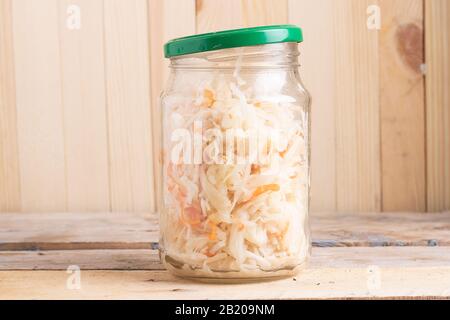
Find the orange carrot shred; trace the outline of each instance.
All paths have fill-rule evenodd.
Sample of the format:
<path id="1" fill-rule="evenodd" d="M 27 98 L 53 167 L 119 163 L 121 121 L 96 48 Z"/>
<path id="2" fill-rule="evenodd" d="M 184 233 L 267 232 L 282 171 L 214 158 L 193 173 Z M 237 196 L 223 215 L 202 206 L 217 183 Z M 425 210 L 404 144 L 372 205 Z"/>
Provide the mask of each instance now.
<path id="1" fill-rule="evenodd" d="M 212 241 L 218 240 L 217 239 L 217 227 L 214 223 L 210 222 L 209 223 L 210 227 L 211 225 L 211 230 L 208 236 L 208 239 Z"/>
<path id="2" fill-rule="evenodd" d="M 215 101 L 214 94 L 211 90 L 207 89 L 205 89 L 203 93 L 203 96 L 205 100 L 204 106 L 209 107 L 211 107 L 213 105 Z"/>
<path id="3" fill-rule="evenodd" d="M 268 191 L 278 191 L 280 190 L 280 186 L 277 184 L 267 184 L 269 185 L 264 185 L 259 187 L 254 191 L 253 196 L 254 197 L 256 197 Z"/>
<path id="4" fill-rule="evenodd" d="M 251 174 L 259 174 L 261 170 L 260 171 L 260 166 L 255 164 L 252 164 L 251 167 Z"/>

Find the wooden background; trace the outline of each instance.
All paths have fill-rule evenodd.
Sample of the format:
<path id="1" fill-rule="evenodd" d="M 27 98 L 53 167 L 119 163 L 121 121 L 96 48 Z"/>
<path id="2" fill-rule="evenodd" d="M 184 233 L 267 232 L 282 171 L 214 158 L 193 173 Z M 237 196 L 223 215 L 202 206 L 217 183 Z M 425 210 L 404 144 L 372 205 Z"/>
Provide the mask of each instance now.
<path id="1" fill-rule="evenodd" d="M 222 29 L 269 24 L 294 23 L 304 28 L 305 40 L 301 47 L 301 74 L 313 97 L 312 114 L 312 211 L 442 211 L 450 208 L 450 0 L 139 0 L 0 0 L 0 212 L 115 211 L 146 212 L 155 210 L 155 175 L 157 163 L 152 160 L 159 143 L 158 128 L 160 124 L 157 100 L 167 74 L 167 64 L 162 55 L 162 44 L 173 37 Z M 81 30 L 69 30 L 66 26 L 68 6 L 73 4 L 81 7 Z M 380 5 L 382 24 L 381 30 L 369 30 L 366 25 L 369 5 Z"/>

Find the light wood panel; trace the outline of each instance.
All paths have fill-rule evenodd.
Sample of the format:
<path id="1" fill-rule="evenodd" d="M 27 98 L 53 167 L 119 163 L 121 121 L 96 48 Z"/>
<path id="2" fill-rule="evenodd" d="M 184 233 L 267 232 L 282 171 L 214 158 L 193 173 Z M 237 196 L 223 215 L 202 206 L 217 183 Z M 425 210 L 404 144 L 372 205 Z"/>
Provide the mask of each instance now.
<path id="1" fill-rule="evenodd" d="M 427 202 L 429 211 L 441 211 L 450 209 L 450 57 L 450 3 L 446 0 L 425 0 L 426 24 L 426 55 L 427 71 L 426 90 L 427 104 L 426 108 L 427 130 Z"/>
<path id="2" fill-rule="evenodd" d="M 341 1 L 333 1 L 334 21 L 333 30 L 335 49 L 334 73 L 335 95 L 336 168 L 336 193 L 337 211 L 380 211 L 381 207 L 380 155 L 379 106 L 378 31 L 367 29 L 367 17 L 366 12 L 369 5 L 377 4 L 377 1 L 361 0 L 345 0 Z"/>
<path id="3" fill-rule="evenodd" d="M 107 107 L 111 207 L 111 211 L 127 211 L 149 212 L 154 210 L 153 186 L 152 143 L 150 104 L 149 43 L 147 12 L 147 2 L 143 0 L 124 1 L 120 0 L 109 0 L 104 2 L 104 18 Z"/>
<path id="4" fill-rule="evenodd" d="M 380 127 L 379 75 L 378 71 L 379 43 L 378 31 L 367 29 L 367 8 L 378 2 L 349 0 L 339 2 L 324 0 L 312 2 L 290 0 L 289 5 L 289 21 L 303 27 L 305 34 L 305 40 L 301 47 L 301 74 L 305 81 L 306 87 L 312 92 L 312 174 L 311 197 L 313 211 L 381 211 L 381 180 Z"/>
<path id="5" fill-rule="evenodd" d="M 382 24 L 380 35 L 380 58 L 379 62 L 380 74 L 381 139 L 382 185 L 383 197 L 382 205 L 384 211 L 400 211 L 405 210 L 422 212 L 426 210 L 425 153 L 425 103 L 423 65 L 424 61 L 423 30 L 423 0 L 381 0 Z"/>
<path id="6" fill-rule="evenodd" d="M 270 25 L 275 24 L 283 24 L 287 23 L 288 19 L 288 0 L 245 0 L 241 1 L 242 9 L 242 14 L 244 21 L 244 25 L 247 26 Z"/>
<path id="7" fill-rule="evenodd" d="M 67 188 L 64 142 L 64 117 L 62 105 L 61 82 L 61 52 L 59 43 L 58 24 L 58 0 L 44 0 L 40 1 L 26 0 L 14 0 L 13 2 L 14 58 L 16 78 L 16 95 L 21 186 L 21 202 L 23 211 L 63 211 L 67 209 Z"/>
<path id="8" fill-rule="evenodd" d="M 312 92 L 312 211 L 440 211 L 450 209 L 450 74 L 449 60 L 450 26 L 450 6 L 446 0 L 317 0 L 229 0 L 133 0 L 129 2 L 117 0 L 3 0 L 0 7 L 0 211 L 90 212 L 95 211 L 153 211 L 159 195 L 160 115 L 158 98 L 168 75 L 168 61 L 162 57 L 162 45 L 169 39 L 193 33 L 267 24 L 294 23 L 304 28 L 305 41 L 301 46 L 301 74 L 306 86 Z M 380 4 L 382 23 L 381 31 L 366 29 L 367 7 Z M 67 5 L 78 5 L 81 10 L 81 30 L 70 30 L 66 28 Z M 423 51 L 426 51 L 426 85 L 422 73 Z M 424 31 L 426 48 L 421 47 Z"/>
<path id="9" fill-rule="evenodd" d="M 14 61 L 12 26 L 12 5 L 11 0 L 0 1 L 0 212 L 5 211 L 17 211 L 21 209 L 20 188 L 20 176 L 19 167 L 18 148 L 15 88 Z"/>
<path id="10" fill-rule="evenodd" d="M 105 73 L 103 25 L 103 0 L 59 0 L 59 26 L 61 58 L 61 84 L 63 113 L 66 173 L 67 177 L 67 211 L 78 212 L 103 211 L 110 207 L 109 187 L 108 157 L 105 84 Z M 72 16 L 71 6 L 77 6 L 80 10 L 80 29 L 71 29 L 67 27 L 67 22 Z"/>
<path id="11" fill-rule="evenodd" d="M 262 25 L 279 24 L 287 23 L 288 18 L 287 7 L 287 0 L 232 0 L 228 1 L 214 0 L 197 0 L 196 5 L 197 19 L 196 17 L 197 33 L 200 33 L 254 26 Z"/>
<path id="12" fill-rule="evenodd" d="M 236 28 L 245 27 L 241 7 L 241 1 L 239 0 L 222 1 L 218 0 L 196 0 L 196 27 L 197 33 L 203 33 Z M 221 12 L 224 14 L 217 15 L 217 12 Z"/>
<path id="13" fill-rule="evenodd" d="M 333 38 L 333 0 L 320 0 L 316 1 L 304 0 L 289 0 L 289 23 L 295 24 L 302 27 L 305 41 L 301 44 L 300 49 L 301 54 L 300 59 L 300 74 L 305 85 L 312 97 L 311 116 L 312 120 L 311 179 L 311 211 L 336 211 L 336 185 L 335 114 L 335 75 L 334 60 L 335 48 Z M 317 19 L 318 15 L 322 19 Z"/>

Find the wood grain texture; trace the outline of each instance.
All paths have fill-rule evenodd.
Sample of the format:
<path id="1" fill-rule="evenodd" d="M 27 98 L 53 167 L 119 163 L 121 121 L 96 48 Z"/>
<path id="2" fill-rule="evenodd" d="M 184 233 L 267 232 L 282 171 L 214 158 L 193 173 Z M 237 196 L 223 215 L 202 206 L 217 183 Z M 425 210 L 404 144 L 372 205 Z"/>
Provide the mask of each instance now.
<path id="1" fill-rule="evenodd" d="M 313 237 L 317 237 L 321 232 L 337 239 L 349 239 L 357 245 L 364 236 L 370 240 L 364 245 L 375 245 L 380 247 L 341 247 L 313 248 L 310 264 L 297 276 L 269 283 L 272 290 L 265 290 L 267 283 L 238 284 L 223 286 L 202 284 L 174 277 L 163 270 L 156 251 L 141 239 L 156 239 L 156 221 L 152 215 L 93 213 L 89 215 L 62 213 L 58 214 L 2 214 L 0 218 L 0 299 L 117 299 L 121 298 L 172 299 L 286 299 L 337 298 L 341 299 L 358 298 L 409 298 L 433 299 L 450 298 L 450 252 L 446 246 L 450 245 L 450 213 L 424 215 L 415 213 L 393 215 L 389 213 L 376 214 L 360 213 L 348 216 L 340 214 L 317 214 L 312 217 Z M 73 265 L 81 267 L 81 290 L 68 290 L 66 284 L 70 275 L 66 270 Z M 47 243 L 48 247 L 43 249 L 37 245 L 15 251 L 7 247 L 15 237 L 29 244 Z M 388 245 L 399 245 L 420 244 L 415 240 L 426 238 L 431 235 L 435 238 L 433 244 L 441 247 L 384 247 Z M 373 242 L 378 239 L 392 240 L 399 239 L 394 242 Z M 110 244 L 104 249 L 100 249 L 102 244 Z"/>
<path id="2" fill-rule="evenodd" d="M 61 55 L 59 43 L 57 0 L 51 0 L 35 1 L 31 0 L 13 0 L 14 59 L 16 76 L 16 91 L 19 155 L 21 186 L 21 202 L 23 211 L 63 211 L 67 209 L 67 184 L 65 167 L 64 127 L 61 88 Z"/>
<path id="3" fill-rule="evenodd" d="M 450 210 L 450 59 L 450 3 L 446 0 L 425 0 L 426 22 L 426 61 L 427 67 L 426 88 L 427 151 L 427 199 L 428 211 L 432 212 L 446 210 Z"/>
<path id="4" fill-rule="evenodd" d="M 396 266 L 382 267 L 371 266 L 342 268 L 334 268 L 334 259 L 328 259 L 324 265 L 316 268 L 307 268 L 296 277 L 272 282 L 222 285 L 205 284 L 177 278 L 164 271 L 81 271 L 81 290 L 68 290 L 66 284 L 70 275 L 65 271 L 0 271 L 0 299 L 315 299 L 390 298 L 419 298 L 423 299 L 450 298 L 450 269 L 449 265 L 437 267 L 404 267 L 399 262 Z M 375 284 L 379 278 L 379 287 Z"/>
<path id="5" fill-rule="evenodd" d="M 162 270 L 163 268 L 159 258 L 157 250 L 145 249 L 90 249 L 78 250 L 73 250 L 30 251 L 0 251 L 0 270 L 66 270 L 69 265 L 77 265 L 83 270 Z"/>
<path id="6" fill-rule="evenodd" d="M 288 19 L 288 0 L 245 0 L 241 1 L 243 16 L 244 25 L 247 26 L 271 25 L 276 24 L 283 24 L 287 23 Z"/>
<path id="7" fill-rule="evenodd" d="M 333 28 L 334 32 L 335 56 L 334 68 L 335 78 L 335 94 L 336 106 L 335 110 L 336 132 L 336 194 L 337 210 L 343 212 L 353 211 L 374 212 L 381 211 L 381 187 L 379 113 L 378 31 L 367 29 L 367 18 L 366 11 L 369 6 L 378 2 L 369 0 L 344 0 L 342 1 L 333 1 L 334 23 Z"/>
<path id="8" fill-rule="evenodd" d="M 12 5 L 11 0 L 0 1 L 0 105 L 0 212 L 11 211 L 20 211 L 21 206 L 20 185 L 20 176 L 17 131 L 16 98 L 15 83 L 14 58 L 12 22 Z"/>
<path id="9" fill-rule="evenodd" d="M 150 212 L 154 210 L 153 176 L 150 101 L 149 44 L 147 12 L 147 2 L 143 0 L 124 1 L 120 0 L 109 0 L 104 2 L 104 10 L 106 81 L 108 129 L 111 211 Z"/>
<path id="10" fill-rule="evenodd" d="M 151 106 L 152 128 L 153 144 L 154 148 L 153 159 L 155 200 L 158 211 L 161 207 L 160 202 L 162 198 L 161 161 L 162 152 L 161 148 L 162 130 L 162 119 L 160 107 L 160 96 L 168 79 L 169 71 L 169 60 L 164 58 L 163 49 L 163 45 L 168 41 L 174 38 L 195 34 L 196 8 L 195 0 L 186 0 L 182 1 L 170 0 L 149 0 L 148 11 L 150 46 L 150 65 L 151 87 Z M 172 22 L 177 20 L 177 24 Z"/>
<path id="11" fill-rule="evenodd" d="M 335 125 L 335 78 L 334 57 L 335 49 L 333 39 L 333 0 L 320 0 L 316 1 L 304 0 L 289 0 L 288 4 L 289 10 L 289 23 L 296 24 L 303 29 L 305 41 L 300 46 L 300 74 L 305 86 L 312 96 L 311 117 L 312 121 L 311 130 L 312 147 L 311 152 L 311 211 L 316 212 L 328 212 L 336 210 L 336 174 Z M 318 15 L 322 19 L 317 19 Z"/>
<path id="12" fill-rule="evenodd" d="M 127 211 L 154 212 L 156 200 L 160 198 L 159 144 L 161 123 L 158 98 L 168 76 L 168 61 L 162 57 L 162 44 L 171 38 L 201 32 L 249 26 L 291 22 L 304 28 L 305 41 L 301 46 L 301 75 L 313 98 L 312 113 L 312 211 L 360 212 L 365 211 L 439 211 L 450 210 L 450 34 L 450 5 L 447 0 L 316 0 L 182 0 L 73 0 L 2 0 L 0 9 L 0 212 L 58 212 Z M 375 4 L 381 5 L 382 31 L 367 30 L 367 6 Z M 65 27 L 69 3 L 81 8 L 81 30 L 69 30 Z M 426 52 L 426 83 L 421 75 L 422 51 Z M 426 47 L 420 48 L 424 32 Z"/>
<path id="13" fill-rule="evenodd" d="M 100 249 L 90 250 L 63 250 L 41 251 L 0 251 L 0 270 L 66 270 L 69 265 L 78 265 L 81 270 L 165 270 L 160 260 L 157 250 L 143 249 Z M 372 248 L 364 247 L 314 248 L 308 265 L 308 269 L 333 268 L 367 268 L 371 266 L 386 267 L 424 268 L 445 267 L 450 266 L 450 256 L 446 247 L 425 248 L 421 247 L 382 247 Z"/>
<path id="14" fill-rule="evenodd" d="M 158 225 L 156 219 L 147 214 L 127 213 L 92 213 L 88 214 L 70 213 L 49 214 L 37 213 L 26 213 L 19 215 L 12 213 L 5 213 L 0 216 L 0 250 L 50 250 L 73 249 L 128 248 L 149 249 L 156 245 L 158 238 Z"/>
<path id="15" fill-rule="evenodd" d="M 382 205 L 383 211 L 415 211 L 422 212 L 426 211 L 425 150 L 425 105 L 424 76 L 422 70 L 424 61 L 423 0 L 381 0 L 382 26 L 380 33 L 380 86 L 382 178 Z"/>
<path id="16" fill-rule="evenodd" d="M 242 15 L 241 4 L 240 0 L 223 1 L 217 0 L 196 0 L 196 29 L 197 33 L 202 33 L 218 31 L 245 27 L 244 20 Z M 221 12 L 224 14 L 217 15 L 217 12 Z"/>
<path id="17" fill-rule="evenodd" d="M 89 214 L 67 213 L 52 214 L 32 213 L 19 215 L 12 213 L 0 214 L 0 250 L 32 250 L 95 249 L 111 248 L 130 249 L 143 249 L 158 248 L 158 222 L 154 214 L 106 213 L 93 213 Z M 351 214 L 329 213 L 316 213 L 311 215 L 311 229 L 313 241 L 313 246 L 321 247 L 380 246 L 450 246 L 450 213 L 429 214 L 405 213 L 394 215 L 390 213 L 355 213 Z"/>
<path id="18" fill-rule="evenodd" d="M 450 212 L 434 214 L 406 213 L 399 213 L 395 214 L 387 212 L 388 213 L 356 213 L 352 214 L 330 213 L 319 213 L 311 214 L 311 227 L 314 246 L 368 246 L 372 247 L 383 246 L 450 246 Z"/>
<path id="19" fill-rule="evenodd" d="M 196 0 L 196 10 L 197 14 L 196 25 L 197 33 L 201 33 L 261 25 L 280 24 L 287 23 L 288 17 L 287 0 L 232 0 L 228 1 L 214 0 Z"/>
<path id="20" fill-rule="evenodd" d="M 83 212 L 104 211 L 110 208 L 106 111 L 104 46 L 103 35 L 103 0 L 59 0 L 58 4 L 59 8 L 59 25 L 61 56 L 61 81 L 62 93 L 65 153 L 67 184 L 67 210 L 73 212 Z M 80 30 L 68 28 L 67 21 L 74 13 L 68 10 L 74 5 L 81 9 Z"/>

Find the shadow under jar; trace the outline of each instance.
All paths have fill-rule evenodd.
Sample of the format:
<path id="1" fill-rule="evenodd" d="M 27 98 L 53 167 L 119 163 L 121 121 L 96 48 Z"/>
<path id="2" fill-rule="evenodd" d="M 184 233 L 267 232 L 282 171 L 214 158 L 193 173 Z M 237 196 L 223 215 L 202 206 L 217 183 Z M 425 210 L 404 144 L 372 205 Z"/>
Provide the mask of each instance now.
<path id="1" fill-rule="evenodd" d="M 217 282 L 251 281 L 292 276 L 304 266 L 309 256 L 311 246 L 308 221 L 309 195 L 310 121 L 309 111 L 310 97 L 301 82 L 298 70 L 298 43 L 303 41 L 301 28 L 289 25 L 282 25 L 233 30 L 175 39 L 165 44 L 165 56 L 170 58 L 171 74 L 162 96 L 163 159 L 162 164 L 162 199 L 160 218 L 160 257 L 166 268 L 177 276 Z"/>

